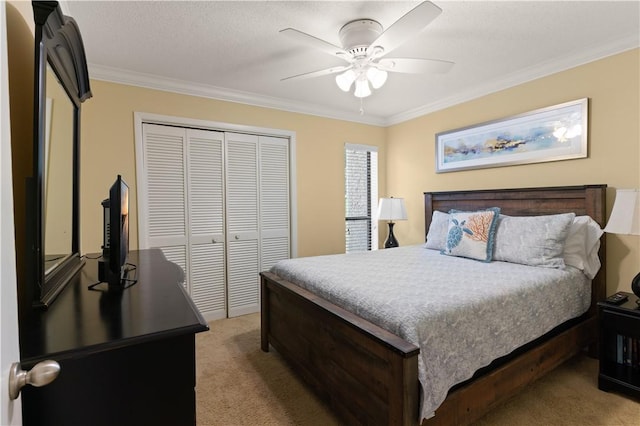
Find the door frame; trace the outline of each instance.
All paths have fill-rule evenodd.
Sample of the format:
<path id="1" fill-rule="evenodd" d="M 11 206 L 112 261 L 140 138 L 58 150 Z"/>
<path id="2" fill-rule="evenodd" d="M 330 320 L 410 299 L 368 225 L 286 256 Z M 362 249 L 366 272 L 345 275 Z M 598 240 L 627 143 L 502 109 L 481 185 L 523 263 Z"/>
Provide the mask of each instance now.
<path id="1" fill-rule="evenodd" d="M 17 426 L 22 424 L 22 418 L 21 397 L 13 401 L 9 400 L 9 388 L 8 383 L 11 365 L 20 359 L 19 345 L 18 309 L 14 227 L 11 140 L 10 125 L 7 39 L 6 16 L 6 2 L 2 0 L 0 4 L 0 183 L 0 327 L 1 333 L 0 356 L 0 424 Z"/>

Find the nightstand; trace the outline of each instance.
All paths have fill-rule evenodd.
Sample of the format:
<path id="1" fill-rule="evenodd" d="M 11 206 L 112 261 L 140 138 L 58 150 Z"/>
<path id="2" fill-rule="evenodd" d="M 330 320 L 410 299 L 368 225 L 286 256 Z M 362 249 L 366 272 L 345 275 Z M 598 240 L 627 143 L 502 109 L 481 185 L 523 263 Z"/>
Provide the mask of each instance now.
<path id="1" fill-rule="evenodd" d="M 627 301 L 620 305 L 615 305 L 604 302 L 598 302 L 600 338 L 598 388 L 605 391 L 614 391 L 626 394 L 640 399 L 640 308 L 636 302 L 638 298 L 632 293 L 625 293 L 628 297 Z"/>

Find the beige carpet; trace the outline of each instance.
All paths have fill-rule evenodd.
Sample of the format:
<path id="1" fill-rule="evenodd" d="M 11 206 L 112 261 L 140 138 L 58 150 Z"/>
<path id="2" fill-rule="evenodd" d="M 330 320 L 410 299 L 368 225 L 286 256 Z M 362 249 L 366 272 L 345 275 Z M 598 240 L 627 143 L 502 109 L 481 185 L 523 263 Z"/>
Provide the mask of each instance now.
<path id="1" fill-rule="evenodd" d="M 291 371 L 275 351 L 264 353 L 260 350 L 260 325 L 258 313 L 241 317 L 211 322 L 209 331 L 196 335 L 196 380 L 197 422 L 199 426 L 212 425 L 238 426 L 245 425 L 339 425 L 340 423 L 331 413 Z M 623 396 L 597 390 L 597 360 L 582 356 L 568 362 L 550 374 L 533 384 L 479 421 L 478 425 L 507 425 L 511 426 L 568 425 L 604 426 L 609 425 L 640 425 L 640 402 Z"/>

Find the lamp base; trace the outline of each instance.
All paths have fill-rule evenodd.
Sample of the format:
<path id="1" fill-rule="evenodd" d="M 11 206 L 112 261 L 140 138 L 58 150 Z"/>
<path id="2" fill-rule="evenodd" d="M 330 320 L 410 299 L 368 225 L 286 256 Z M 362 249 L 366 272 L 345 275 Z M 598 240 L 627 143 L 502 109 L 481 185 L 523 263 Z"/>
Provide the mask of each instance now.
<path id="1" fill-rule="evenodd" d="M 631 288 L 634 294 L 640 298 L 640 273 L 638 273 L 633 279 L 631 284 Z"/>
<path id="2" fill-rule="evenodd" d="M 396 223 L 390 222 L 388 224 L 389 228 L 389 232 L 388 237 L 385 243 L 385 248 L 392 248 L 397 247 L 399 246 L 398 242 L 393 233 L 393 228 L 395 224 Z"/>

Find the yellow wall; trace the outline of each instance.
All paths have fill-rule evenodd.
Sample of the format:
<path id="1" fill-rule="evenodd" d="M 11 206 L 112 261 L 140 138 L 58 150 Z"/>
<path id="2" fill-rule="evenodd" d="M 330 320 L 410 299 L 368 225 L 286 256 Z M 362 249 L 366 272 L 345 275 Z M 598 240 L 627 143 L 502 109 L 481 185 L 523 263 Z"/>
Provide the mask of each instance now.
<path id="1" fill-rule="evenodd" d="M 615 188 L 640 188 L 640 49 L 630 51 L 543 78 L 414 119 L 388 128 L 387 151 L 387 191 L 406 198 L 409 221 L 397 223 L 394 230 L 399 240 L 405 243 L 418 243 L 425 237 L 422 193 L 426 191 L 596 184 L 608 184 L 607 207 L 609 213 L 615 197 Z M 497 119 L 585 97 L 590 98 L 589 127 L 589 158 L 554 162 L 435 174 L 435 133 Z M 640 238 L 636 236 L 624 236 L 607 234 L 607 268 L 608 294 L 618 290 L 630 290 L 630 282 L 640 269 Z"/>
<path id="2" fill-rule="evenodd" d="M 305 256 L 344 252 L 345 243 L 344 226 L 344 146 L 346 142 L 379 146 L 380 178 L 379 190 L 382 195 L 385 189 L 385 150 L 386 132 L 384 128 L 240 104 L 178 94 L 93 80 L 90 85 L 94 97 L 83 104 L 81 146 L 81 246 L 83 252 L 98 252 L 102 243 L 102 208 L 99 203 L 106 195 L 117 174 L 121 174 L 132 190 L 130 231 L 132 248 L 137 248 L 137 206 L 135 178 L 134 112 L 142 112 L 235 124 L 286 130 L 296 132 L 296 142 L 298 242 L 298 256 Z"/>
<path id="3" fill-rule="evenodd" d="M 26 192 L 25 179 L 32 174 L 34 72 L 34 23 L 31 2 L 5 2 L 6 9 L 7 31 L 7 48 L 9 75 L 9 91 L 13 185 L 15 235 L 17 271 L 18 282 L 23 282 L 27 266 L 25 260 L 26 247 L 25 243 L 26 227 L 25 207 L 26 203 Z"/>

